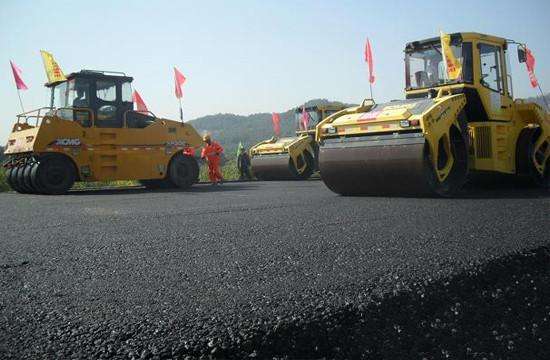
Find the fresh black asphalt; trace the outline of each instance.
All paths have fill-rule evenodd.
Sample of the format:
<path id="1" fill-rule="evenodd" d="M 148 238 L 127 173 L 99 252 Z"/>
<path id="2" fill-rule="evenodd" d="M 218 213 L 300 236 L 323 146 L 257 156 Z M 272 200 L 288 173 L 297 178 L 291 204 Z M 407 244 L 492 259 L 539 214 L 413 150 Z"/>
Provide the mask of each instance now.
<path id="1" fill-rule="evenodd" d="M 497 185 L 496 189 L 469 188 L 454 199 L 397 197 L 341 197 L 327 190 L 321 181 L 228 183 L 218 187 L 200 184 L 189 191 L 149 191 L 142 189 L 79 191 L 61 197 L 0 193 L 0 358 L 165 358 L 266 358 L 273 359 L 316 358 L 411 358 L 415 359 L 464 358 L 547 358 L 550 340 L 550 215 L 550 192 Z"/>

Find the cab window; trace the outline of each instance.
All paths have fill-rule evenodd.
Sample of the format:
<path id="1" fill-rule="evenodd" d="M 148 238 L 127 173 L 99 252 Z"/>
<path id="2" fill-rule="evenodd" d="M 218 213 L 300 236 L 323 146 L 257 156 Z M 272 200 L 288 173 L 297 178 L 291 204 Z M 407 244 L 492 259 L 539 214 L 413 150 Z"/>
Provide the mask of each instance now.
<path id="1" fill-rule="evenodd" d="M 114 81 L 106 80 L 99 80 L 96 84 L 96 97 L 101 100 L 111 102 L 116 101 L 116 84 Z"/>
<path id="2" fill-rule="evenodd" d="M 90 89 L 88 81 L 84 80 L 74 81 L 76 80 L 71 80 L 69 83 L 68 101 L 71 106 L 77 108 L 88 108 L 90 105 Z"/>
<path id="3" fill-rule="evenodd" d="M 122 83 L 122 101 L 125 102 L 132 102 L 132 90 L 131 83 L 129 82 L 126 82 Z"/>
<path id="4" fill-rule="evenodd" d="M 481 77 L 480 81 L 482 85 L 494 91 L 504 94 L 503 85 L 503 80 L 501 74 L 501 70 L 502 68 L 500 58 L 500 47 L 486 44 L 479 44 L 480 59 Z"/>

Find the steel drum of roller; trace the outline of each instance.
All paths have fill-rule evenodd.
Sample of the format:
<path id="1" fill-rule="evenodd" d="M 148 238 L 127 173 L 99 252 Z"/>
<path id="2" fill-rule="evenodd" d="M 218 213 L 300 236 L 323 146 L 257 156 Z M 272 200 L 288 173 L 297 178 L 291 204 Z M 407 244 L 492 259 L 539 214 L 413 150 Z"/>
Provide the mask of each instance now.
<path id="1" fill-rule="evenodd" d="M 296 177 L 291 168 L 290 157 L 287 152 L 286 154 L 275 154 L 255 156 L 251 158 L 251 164 L 252 170 L 256 177 L 261 180 L 286 180 L 295 179 Z"/>
<path id="2" fill-rule="evenodd" d="M 430 188 L 426 171 L 425 150 L 425 141 L 421 134 L 411 134 L 407 136 L 396 138 L 390 134 L 386 139 L 370 140 L 361 137 L 355 138 L 333 139 L 327 140 L 320 146 L 319 159 L 319 166 L 322 179 L 331 190 L 337 193 L 345 195 L 363 194 L 368 195 L 397 194 L 430 194 Z"/>

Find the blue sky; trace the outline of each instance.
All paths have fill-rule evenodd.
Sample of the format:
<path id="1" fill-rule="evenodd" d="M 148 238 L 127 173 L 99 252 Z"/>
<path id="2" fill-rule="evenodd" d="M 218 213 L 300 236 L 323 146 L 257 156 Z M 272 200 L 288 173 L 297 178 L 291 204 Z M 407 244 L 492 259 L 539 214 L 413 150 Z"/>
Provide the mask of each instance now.
<path id="1" fill-rule="evenodd" d="M 402 48 L 407 41 L 437 36 L 440 29 L 447 32 L 466 31 L 483 32 L 527 42 L 537 58 L 537 75 L 543 87 L 550 92 L 550 0 L 505 1 L 501 0 L 447 1 L 272 1 L 49 1 L 2 1 L 0 16 L 0 64 L 4 64 L 0 77 L 0 142 L 4 143 L 16 115 L 20 110 L 9 62 L 13 59 L 23 71 L 23 77 L 30 89 L 22 94 L 26 108 L 36 108 L 47 104 L 48 94 L 43 85 L 46 80 L 39 52 L 40 48 L 52 52 L 66 74 L 83 68 L 123 71 L 134 77 L 134 86 L 141 94 L 149 108 L 158 115 L 177 119 L 178 105 L 173 93 L 173 66 L 177 66 L 187 77 L 184 102 L 186 120 L 213 113 L 226 112 L 245 114 L 286 110 L 312 98 L 325 98 L 357 103 L 368 94 L 367 75 L 362 53 L 366 36 L 370 36 L 373 47 L 377 80 L 373 93 L 378 102 L 402 97 L 404 84 Z M 533 96 L 537 93 L 529 87 L 527 74 L 513 57 L 511 62 L 516 96 Z"/>

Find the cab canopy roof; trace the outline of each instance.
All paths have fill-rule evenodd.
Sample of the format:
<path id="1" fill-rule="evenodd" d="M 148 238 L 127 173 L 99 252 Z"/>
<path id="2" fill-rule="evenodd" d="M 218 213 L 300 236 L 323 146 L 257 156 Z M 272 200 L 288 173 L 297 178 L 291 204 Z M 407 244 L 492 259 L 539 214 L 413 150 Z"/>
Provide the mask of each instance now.
<path id="1" fill-rule="evenodd" d="M 118 83 L 128 82 L 132 82 L 134 78 L 127 76 L 124 72 L 107 71 L 93 70 L 89 70 L 83 69 L 83 70 L 66 75 L 67 80 L 73 80 L 71 79 L 81 78 L 99 80 L 109 80 L 114 81 Z M 48 83 L 47 82 L 46 87 L 52 87 L 64 82 L 65 81 L 60 82 Z"/>
<path id="2" fill-rule="evenodd" d="M 459 32 L 450 34 L 452 44 L 458 44 L 463 41 L 482 40 L 488 41 L 504 45 L 506 44 L 507 40 L 503 38 L 485 34 L 473 32 Z M 431 45 L 440 41 L 440 37 L 435 37 L 426 39 L 410 42 L 406 44 L 405 51 L 409 51 Z"/>

